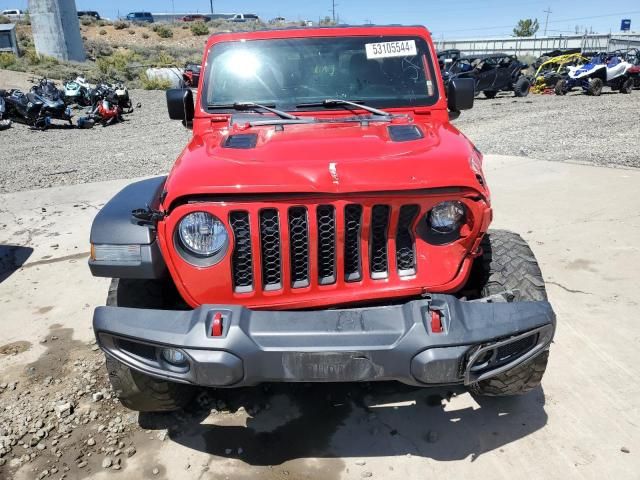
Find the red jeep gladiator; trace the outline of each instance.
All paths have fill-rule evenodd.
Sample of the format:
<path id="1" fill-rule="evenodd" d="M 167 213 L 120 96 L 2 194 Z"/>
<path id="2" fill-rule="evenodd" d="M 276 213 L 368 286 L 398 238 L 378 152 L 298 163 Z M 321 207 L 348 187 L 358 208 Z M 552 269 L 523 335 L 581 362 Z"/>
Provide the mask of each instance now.
<path id="1" fill-rule="evenodd" d="M 201 82 L 194 101 L 192 89 L 167 90 L 168 114 L 193 130 L 193 136 L 168 175 L 132 183 L 108 202 L 95 218 L 91 232 L 92 253 L 89 263 L 93 275 L 113 278 L 106 305 L 95 309 L 93 325 L 115 391 L 125 406 L 142 411 L 172 410 L 186 405 L 197 387 L 237 387 L 269 382 L 324 382 L 397 381 L 423 387 L 460 384 L 481 395 L 512 395 L 526 392 L 540 384 L 555 329 L 555 316 L 547 298 L 541 272 L 529 247 L 516 233 L 488 229 L 492 216 L 489 192 L 482 169 L 482 154 L 449 121 L 473 105 L 473 79 L 453 79 L 445 91 L 430 33 L 423 27 L 366 26 L 289 29 L 217 34 L 210 37 L 203 57 Z"/>

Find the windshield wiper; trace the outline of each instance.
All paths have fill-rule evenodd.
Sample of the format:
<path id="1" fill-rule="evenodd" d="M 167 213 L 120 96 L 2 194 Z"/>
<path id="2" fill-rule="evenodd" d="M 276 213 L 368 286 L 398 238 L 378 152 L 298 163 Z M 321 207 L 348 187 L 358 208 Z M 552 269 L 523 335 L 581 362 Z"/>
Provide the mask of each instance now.
<path id="1" fill-rule="evenodd" d="M 296 116 L 280 110 L 276 109 L 269 105 L 259 104 L 252 102 L 236 102 L 232 104 L 209 104 L 208 107 L 210 109 L 233 109 L 242 111 L 243 110 L 264 110 L 274 114 L 284 119 L 293 120 L 299 120 L 300 118 Z"/>
<path id="2" fill-rule="evenodd" d="M 296 105 L 297 108 L 312 107 L 321 106 L 328 107 L 342 105 L 346 105 L 361 109 L 369 112 L 374 114 L 374 115 L 386 117 L 392 117 L 392 114 L 383 110 L 368 106 L 366 104 L 353 101 L 346 100 L 340 99 L 326 99 L 322 101 L 318 102 L 303 103 Z"/>

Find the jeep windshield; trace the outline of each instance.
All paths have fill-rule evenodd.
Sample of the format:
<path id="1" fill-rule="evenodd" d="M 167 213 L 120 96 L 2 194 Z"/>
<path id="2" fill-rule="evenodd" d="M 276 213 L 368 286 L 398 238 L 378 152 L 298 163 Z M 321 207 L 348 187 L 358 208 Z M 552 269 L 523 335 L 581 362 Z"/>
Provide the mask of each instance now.
<path id="1" fill-rule="evenodd" d="M 274 106 L 280 110 L 301 111 L 312 109 L 320 104 L 325 108 L 345 109 L 337 102 L 327 104 L 326 99 L 354 100 L 372 107 L 405 107 L 433 105 L 438 100 L 437 82 L 427 43 L 419 37 L 377 36 L 373 37 L 333 37 L 277 39 L 217 43 L 209 52 L 202 98 L 203 108 L 218 112 L 226 105 L 247 102 Z"/>

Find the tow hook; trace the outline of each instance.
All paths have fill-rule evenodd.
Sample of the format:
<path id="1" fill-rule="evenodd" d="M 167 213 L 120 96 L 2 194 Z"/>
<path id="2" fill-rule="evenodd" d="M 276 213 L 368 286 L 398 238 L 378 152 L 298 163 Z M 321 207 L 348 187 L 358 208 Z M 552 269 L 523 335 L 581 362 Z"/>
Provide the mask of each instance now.
<path id="1" fill-rule="evenodd" d="M 167 216 L 166 212 L 159 210 L 152 209 L 148 204 L 145 208 L 136 209 L 131 212 L 133 217 L 137 220 L 139 224 L 142 224 L 154 226 L 156 225 L 158 221 L 163 220 Z"/>

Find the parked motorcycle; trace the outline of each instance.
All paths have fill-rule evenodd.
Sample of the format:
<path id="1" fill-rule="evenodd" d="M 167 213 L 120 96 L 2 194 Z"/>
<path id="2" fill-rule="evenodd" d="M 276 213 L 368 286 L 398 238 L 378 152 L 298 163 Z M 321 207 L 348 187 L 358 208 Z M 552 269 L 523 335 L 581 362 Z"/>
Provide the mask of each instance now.
<path id="1" fill-rule="evenodd" d="M 75 79 L 66 81 L 63 85 L 64 98 L 65 104 L 76 104 L 82 106 L 87 106 L 91 105 L 91 92 L 92 88 L 85 78 L 85 77 L 79 75 Z"/>
<path id="2" fill-rule="evenodd" d="M 4 90 L 0 90 L 0 130 L 5 130 L 11 126 L 11 120 L 7 117 L 6 104 L 4 97 L 6 93 Z"/>

